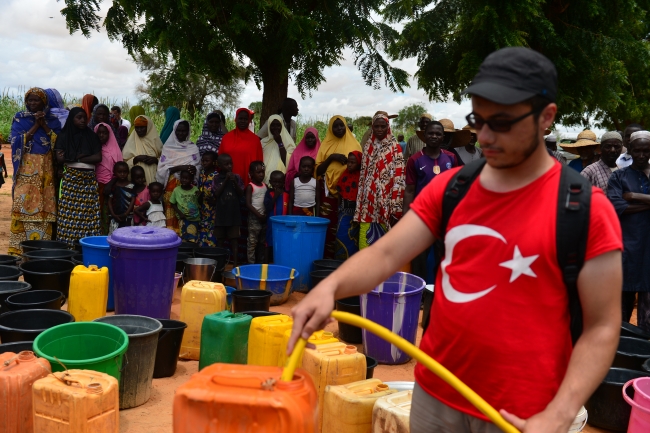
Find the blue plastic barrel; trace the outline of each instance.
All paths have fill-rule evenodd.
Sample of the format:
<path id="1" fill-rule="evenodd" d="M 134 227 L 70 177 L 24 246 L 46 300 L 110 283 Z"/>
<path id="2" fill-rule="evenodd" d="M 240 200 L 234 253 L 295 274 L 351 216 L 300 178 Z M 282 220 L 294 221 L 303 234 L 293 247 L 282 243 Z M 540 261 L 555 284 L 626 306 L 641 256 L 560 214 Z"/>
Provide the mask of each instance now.
<path id="1" fill-rule="evenodd" d="M 83 238 L 80 241 L 83 254 L 83 264 L 87 267 L 91 265 L 95 265 L 99 267 L 107 267 L 109 271 L 109 283 L 108 292 L 107 311 L 114 311 L 113 277 L 112 262 L 109 253 L 109 245 L 107 241 L 107 236 L 92 236 Z"/>
<path id="2" fill-rule="evenodd" d="M 329 222 L 326 218 L 303 216 L 274 216 L 270 218 L 272 222 L 274 263 L 298 270 L 299 276 L 294 280 L 293 291 L 308 292 L 311 288 L 310 273 L 312 269 L 312 261 L 323 258 L 326 234 Z"/>

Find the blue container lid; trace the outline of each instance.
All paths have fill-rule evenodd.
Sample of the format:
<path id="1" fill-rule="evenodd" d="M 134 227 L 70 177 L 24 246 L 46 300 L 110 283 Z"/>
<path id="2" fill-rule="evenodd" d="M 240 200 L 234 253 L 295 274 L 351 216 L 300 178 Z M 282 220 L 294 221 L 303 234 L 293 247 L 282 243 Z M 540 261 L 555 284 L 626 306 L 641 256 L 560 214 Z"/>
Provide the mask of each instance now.
<path id="1" fill-rule="evenodd" d="M 288 225 L 288 226 L 295 225 L 299 223 L 309 225 L 327 225 L 331 222 L 328 219 L 320 217 L 306 216 L 302 216 L 283 215 L 279 216 L 273 216 L 269 218 L 272 223 L 276 223 Z"/>
<path id="2" fill-rule="evenodd" d="M 172 230 L 165 228 L 145 226 L 130 226 L 116 229 L 108 238 L 108 242 L 110 246 L 129 249 L 161 249 L 177 247 L 181 244 L 181 240 L 176 233 Z"/>
<path id="3" fill-rule="evenodd" d="M 89 237 L 81 238 L 80 243 L 83 247 L 87 247 L 99 249 L 109 249 L 109 245 L 107 240 L 108 236 L 93 236 Z"/>

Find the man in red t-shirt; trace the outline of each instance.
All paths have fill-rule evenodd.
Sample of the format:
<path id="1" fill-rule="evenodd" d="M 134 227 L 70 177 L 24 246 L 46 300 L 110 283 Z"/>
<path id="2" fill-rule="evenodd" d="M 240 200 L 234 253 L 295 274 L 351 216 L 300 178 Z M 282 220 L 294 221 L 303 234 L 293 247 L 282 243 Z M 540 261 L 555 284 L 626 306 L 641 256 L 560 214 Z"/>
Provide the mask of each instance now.
<path id="1" fill-rule="evenodd" d="M 487 57 L 466 93 L 471 95 L 473 111 L 466 119 L 475 128 L 487 163 L 449 219 L 445 234 L 441 233 L 442 199 L 448 183 L 458 169 L 453 169 L 435 177 L 410 206 L 411 211 L 377 243 L 352 257 L 307 295 L 292 311 L 294 322 L 289 351 L 299 336 L 305 338 L 328 322 L 334 300 L 368 292 L 444 234 L 445 252 L 436 281 L 436 292 L 427 329 L 420 348 L 442 364 L 501 413 L 503 417 L 522 432 L 566 433 L 580 408 L 606 375 L 615 354 L 621 321 L 620 302 L 622 284 L 620 227 L 614 210 L 600 189 L 592 189 L 586 255 L 577 283 L 583 316 L 583 333 L 572 348 L 569 320 L 568 294 L 556 256 L 556 216 L 561 165 L 547 153 L 542 135 L 553 122 L 556 114 L 557 73 L 553 64 L 544 56 L 527 48 L 502 48 Z M 447 384 L 418 363 L 411 412 L 411 433 L 454 432 L 498 432 L 498 428 Z"/>

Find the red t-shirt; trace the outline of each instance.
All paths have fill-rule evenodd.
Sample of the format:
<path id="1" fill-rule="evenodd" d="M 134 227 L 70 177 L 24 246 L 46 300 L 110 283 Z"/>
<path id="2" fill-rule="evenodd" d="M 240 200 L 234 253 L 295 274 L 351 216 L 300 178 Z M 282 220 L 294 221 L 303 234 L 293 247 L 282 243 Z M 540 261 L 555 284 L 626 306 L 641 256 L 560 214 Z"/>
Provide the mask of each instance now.
<path id="1" fill-rule="evenodd" d="M 492 192 L 480 185 L 480 175 L 450 217 L 445 240 L 446 252 L 436 279 L 436 288 L 429 326 L 419 347 L 458 377 L 496 409 L 504 409 L 522 418 L 527 418 L 543 410 L 555 395 L 565 374 L 572 351 L 569 323 L 568 297 L 556 256 L 556 210 L 561 166 L 557 162 L 547 173 L 523 188 L 507 193 Z M 600 189 L 593 187 L 586 261 L 609 251 L 622 249 L 621 229 L 615 211 Z M 439 239 L 443 192 L 457 169 L 452 169 L 436 177 L 415 200 L 411 208 Z M 452 408 L 484 420 L 488 419 L 452 388 L 419 363 L 415 370 L 416 381 L 425 391 Z"/>

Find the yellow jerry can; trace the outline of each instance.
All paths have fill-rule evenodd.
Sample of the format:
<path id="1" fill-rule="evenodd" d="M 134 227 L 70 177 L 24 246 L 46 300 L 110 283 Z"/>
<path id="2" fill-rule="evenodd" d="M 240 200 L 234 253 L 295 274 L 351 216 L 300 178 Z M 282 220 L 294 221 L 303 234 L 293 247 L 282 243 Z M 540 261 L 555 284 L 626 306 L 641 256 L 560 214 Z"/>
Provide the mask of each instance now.
<path id="1" fill-rule="evenodd" d="M 77 322 L 92 321 L 97 318 L 104 317 L 106 312 L 108 296 L 109 276 L 109 272 L 107 267 L 98 268 L 95 264 L 88 267 L 81 265 L 77 265 L 73 270 L 71 274 L 68 301 L 68 312 L 74 316 Z"/>
<path id="2" fill-rule="evenodd" d="M 314 349 L 305 349 L 303 357 L 302 366 L 310 375 L 315 385 L 319 399 L 318 427 L 316 431 L 321 432 L 324 405 L 323 405 L 325 390 L 328 385 L 343 385 L 364 380 L 366 376 L 366 356 L 358 352 L 356 347 L 340 342 L 319 345 Z"/>
<path id="3" fill-rule="evenodd" d="M 372 415 L 375 402 L 381 397 L 399 392 L 390 388 L 379 379 L 373 378 L 344 385 L 326 386 L 323 405 L 323 425 L 322 430 L 326 432 L 347 433 L 371 433 L 372 427 Z"/>
<path id="4" fill-rule="evenodd" d="M 65 372 L 54 373 L 35 382 L 32 389 L 33 405 L 34 433 L 119 433 L 119 396 L 117 379 L 107 374 L 89 370 L 69 370 Z"/>
<path id="5" fill-rule="evenodd" d="M 373 409 L 372 418 L 372 433 L 382 433 L 403 432 L 408 433 L 410 430 L 410 415 L 412 395 L 413 390 L 406 390 L 382 397 L 377 400 Z"/>
<path id="6" fill-rule="evenodd" d="M 335 338 L 332 333 L 328 331 L 321 330 L 313 333 L 310 337 L 308 341 L 310 343 L 316 345 L 335 343 L 339 342 L 339 339 Z M 288 358 L 286 354 L 286 350 L 291 334 L 291 329 L 285 331 L 283 336 L 282 349 L 280 353 L 279 366 L 284 367 Z M 299 360 L 298 365 L 302 365 L 302 354 Z"/>
<path id="7" fill-rule="evenodd" d="M 248 365 L 269 366 L 280 366 L 280 353 L 283 349 L 283 339 L 284 333 L 292 328 L 293 324 L 292 318 L 286 315 L 279 315 L 265 316 L 253 318 L 251 324 L 249 332 L 248 351 Z"/>
<path id="8" fill-rule="evenodd" d="M 184 359 L 199 360 L 200 356 L 201 329 L 204 317 L 209 314 L 225 310 L 226 302 L 226 290 L 223 284 L 211 282 L 193 280 L 188 282 L 183 286 L 181 294 L 181 306 L 180 321 L 184 322 L 188 325 L 183 335 L 179 357 Z"/>

